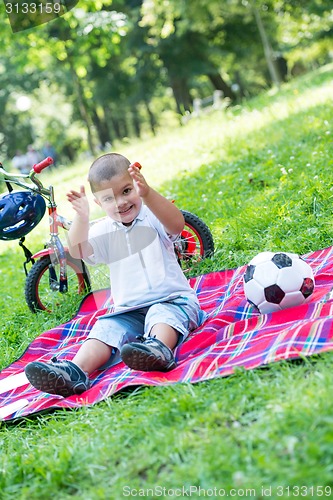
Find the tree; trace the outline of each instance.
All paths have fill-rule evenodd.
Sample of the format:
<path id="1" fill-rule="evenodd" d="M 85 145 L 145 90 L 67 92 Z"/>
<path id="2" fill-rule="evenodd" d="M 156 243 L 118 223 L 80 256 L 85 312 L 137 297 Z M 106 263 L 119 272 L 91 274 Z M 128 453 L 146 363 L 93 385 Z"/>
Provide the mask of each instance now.
<path id="1" fill-rule="evenodd" d="M 20 33 L 13 35 L 8 21 L 5 16 L 4 7 L 2 3 L 0 5 L 0 28 L 2 35 L 2 48 L 0 56 L 0 86 L 1 90 L 0 95 L 0 149 L 2 156 L 13 156 L 17 149 L 24 151 L 29 143 L 33 142 L 34 136 L 34 132 L 30 121 L 28 112 L 23 113 L 16 105 L 16 101 L 18 97 L 23 95 L 27 96 L 37 89 L 43 77 L 43 64 L 40 65 L 40 71 L 34 71 L 35 64 L 41 63 L 37 51 L 28 58 L 26 54 L 29 44 L 26 36 L 22 36 Z M 30 34 L 30 40 L 33 40 L 38 46 L 38 41 L 36 36 Z"/>
<path id="2" fill-rule="evenodd" d="M 211 13 L 210 4 L 189 1 L 161 3 L 156 2 L 143 2 L 143 15 L 141 24 L 149 27 L 147 43 L 151 43 L 154 47 L 168 73 L 169 81 L 173 91 L 179 113 L 183 113 L 192 109 L 192 99 L 190 90 L 194 78 L 206 74 L 214 89 L 222 90 L 225 96 L 234 100 L 235 96 L 230 86 L 224 79 L 219 70 L 219 64 L 222 54 L 214 40 L 218 36 L 223 18 L 214 19 L 215 8 Z M 220 60 L 218 63 L 216 55 L 219 51 Z"/>
<path id="3" fill-rule="evenodd" d="M 277 54 L 281 53 L 280 60 L 285 63 L 287 58 L 296 60 L 301 47 L 302 58 L 309 44 L 321 44 L 327 58 L 333 46 L 329 38 L 332 32 L 331 2 L 327 0 L 292 1 L 272 0 L 137 0 L 86 0 L 63 17 L 33 29 L 13 34 L 5 17 L 1 18 L 2 48 L 0 55 L 0 147 L 11 156 L 20 145 L 24 147 L 34 139 L 33 124 L 38 113 L 35 109 L 20 114 L 15 105 L 15 96 L 28 95 L 37 100 L 46 87 L 63 96 L 70 109 L 70 118 L 56 117 L 41 113 L 46 124 L 39 140 L 52 130 L 59 141 L 59 146 L 69 151 L 72 138 L 70 131 L 71 124 L 84 128 L 89 148 L 95 155 L 98 145 L 103 147 L 115 139 L 130 135 L 140 135 L 145 127 L 156 133 L 158 118 L 165 106 L 173 105 L 173 100 L 166 97 L 168 88 L 172 88 L 178 114 L 191 111 L 193 97 L 204 97 L 219 88 L 231 100 L 235 99 L 233 83 L 238 83 L 243 94 L 255 93 L 278 79 L 273 62 Z M 4 12 L 4 5 L 0 2 L 0 13 Z"/>

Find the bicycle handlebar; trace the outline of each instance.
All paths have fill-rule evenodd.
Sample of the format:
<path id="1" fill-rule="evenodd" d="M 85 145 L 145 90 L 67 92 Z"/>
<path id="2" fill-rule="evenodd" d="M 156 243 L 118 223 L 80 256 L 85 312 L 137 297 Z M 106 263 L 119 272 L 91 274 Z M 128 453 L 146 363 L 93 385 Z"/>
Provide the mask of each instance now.
<path id="1" fill-rule="evenodd" d="M 48 157 L 38 163 L 33 165 L 32 169 L 33 169 L 35 173 L 39 174 L 42 170 L 46 168 L 50 165 L 53 164 L 53 159 L 52 157 Z"/>
<path id="2" fill-rule="evenodd" d="M 48 157 L 33 166 L 30 172 L 26 174 L 18 173 L 11 173 L 5 170 L 0 162 L 0 181 L 12 183 L 18 186 L 28 190 L 32 190 L 41 194 L 45 195 L 49 197 L 51 193 L 51 188 L 44 188 L 44 187 L 40 180 L 36 178 L 37 174 L 38 174 L 44 169 L 53 163 L 53 159 L 50 157 Z M 30 183 L 24 180 L 31 181 Z M 31 185 L 32 182 L 35 186 Z"/>

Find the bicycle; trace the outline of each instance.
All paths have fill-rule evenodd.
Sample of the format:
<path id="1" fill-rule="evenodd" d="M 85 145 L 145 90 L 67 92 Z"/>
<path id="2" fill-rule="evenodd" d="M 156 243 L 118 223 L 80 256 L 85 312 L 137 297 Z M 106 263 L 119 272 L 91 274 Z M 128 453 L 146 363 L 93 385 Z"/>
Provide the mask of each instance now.
<path id="1" fill-rule="evenodd" d="M 89 269 L 83 260 L 72 258 L 69 253 L 68 249 L 62 242 L 59 235 L 59 227 L 68 232 L 71 224 L 70 220 L 58 214 L 53 185 L 45 188 L 38 176 L 46 168 L 53 163 L 53 159 L 48 157 L 33 166 L 29 174 L 16 174 L 6 171 L 0 162 L 0 181 L 6 182 L 8 193 L 0 195 L 0 240 L 13 240 L 18 239 L 25 256 L 23 265 L 26 277 L 25 286 L 25 300 L 31 312 L 45 311 L 52 312 L 58 307 L 62 300 L 66 300 L 69 292 L 77 296 L 84 295 L 96 289 Z M 174 249 L 179 263 L 185 273 L 189 273 L 194 262 L 210 256 L 214 253 L 214 244 L 212 235 L 208 227 L 199 217 L 188 211 L 182 210 L 185 221 L 185 228 L 174 243 Z M 33 230 L 43 217 L 46 211 L 46 205 L 48 210 L 50 233 L 50 238 L 43 248 L 35 253 L 31 252 L 25 244 L 25 236 Z M 4 208 L 13 205 L 18 210 L 10 222 L 4 220 L 4 213 L 1 209 L 2 204 Z M 13 191 L 12 184 L 24 189 L 25 191 Z M 31 214 L 24 217 L 18 217 L 19 211 Z M 28 272 L 28 265 L 32 266 Z"/>

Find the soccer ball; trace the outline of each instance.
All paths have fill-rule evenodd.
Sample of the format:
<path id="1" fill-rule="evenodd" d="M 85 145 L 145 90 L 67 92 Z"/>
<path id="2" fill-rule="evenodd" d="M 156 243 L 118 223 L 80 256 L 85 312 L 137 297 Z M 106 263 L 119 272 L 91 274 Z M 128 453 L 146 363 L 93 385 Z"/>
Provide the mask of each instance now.
<path id="1" fill-rule="evenodd" d="M 260 313 L 264 314 L 299 305 L 307 301 L 313 292 L 314 288 L 314 279 L 311 267 L 297 254 L 281 252 L 262 252 L 252 259 L 248 265 L 243 278 L 245 295 L 248 301 L 256 307 Z"/>

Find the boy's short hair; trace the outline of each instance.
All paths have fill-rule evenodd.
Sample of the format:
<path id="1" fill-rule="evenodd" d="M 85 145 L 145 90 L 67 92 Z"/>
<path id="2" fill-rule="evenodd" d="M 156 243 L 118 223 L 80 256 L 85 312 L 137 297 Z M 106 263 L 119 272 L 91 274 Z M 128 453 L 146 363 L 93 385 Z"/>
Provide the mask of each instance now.
<path id="1" fill-rule="evenodd" d="M 130 161 L 125 157 L 117 153 L 109 153 L 101 156 L 94 161 L 89 169 L 88 178 L 92 192 L 94 193 L 100 190 L 101 183 L 106 180 L 109 181 L 115 176 L 123 173 L 128 170 L 128 168 L 130 165 Z"/>

